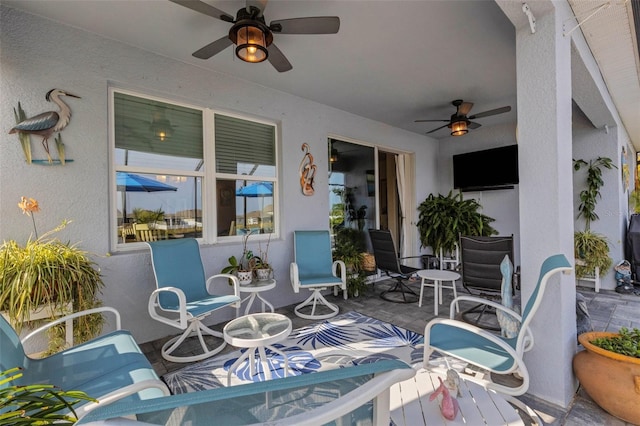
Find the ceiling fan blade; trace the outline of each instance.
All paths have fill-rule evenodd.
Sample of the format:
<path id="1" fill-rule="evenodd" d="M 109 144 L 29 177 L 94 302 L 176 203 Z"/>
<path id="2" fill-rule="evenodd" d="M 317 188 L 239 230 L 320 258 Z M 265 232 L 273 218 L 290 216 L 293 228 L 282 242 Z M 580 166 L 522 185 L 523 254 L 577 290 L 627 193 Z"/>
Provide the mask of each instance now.
<path id="1" fill-rule="evenodd" d="M 469 129 L 476 129 L 480 127 L 482 125 L 476 122 L 469 122 L 467 126 L 468 126 Z"/>
<path id="2" fill-rule="evenodd" d="M 281 50 L 273 43 L 267 48 L 268 52 L 268 60 L 274 67 L 278 72 L 285 72 L 291 70 L 292 66 Z"/>
<path id="3" fill-rule="evenodd" d="M 417 123 L 420 122 L 448 122 L 451 120 L 447 119 L 441 119 L 443 120 L 434 119 L 421 119 L 419 120 L 418 120 L 413 121 Z"/>
<path id="4" fill-rule="evenodd" d="M 233 44 L 227 35 L 203 47 L 192 54 L 195 57 L 201 59 L 208 59 L 213 56 L 225 49 L 229 46 Z"/>
<path id="5" fill-rule="evenodd" d="M 269 27 L 273 32 L 285 34 L 334 34 L 338 32 L 340 25 L 340 21 L 339 17 L 328 17 L 310 17 L 286 19 L 272 21 Z"/>
<path id="6" fill-rule="evenodd" d="M 425 133 L 428 134 L 438 131 L 436 130 L 439 130 L 448 126 L 448 124 L 441 126 L 432 130 L 428 132 Z"/>
<path id="7" fill-rule="evenodd" d="M 461 115 L 466 116 L 470 111 L 474 104 L 470 102 L 462 102 L 458 107 L 457 111 L 457 115 Z"/>
<path id="8" fill-rule="evenodd" d="M 170 1 L 200 13 L 222 20 L 228 22 L 234 22 L 234 17 L 208 4 L 198 0 L 168 0 Z"/>
<path id="9" fill-rule="evenodd" d="M 473 119 L 485 117 L 505 113 L 511 111 L 511 107 L 509 106 L 499 108 L 482 112 L 468 117 L 469 119 Z"/>
<path id="10" fill-rule="evenodd" d="M 254 7 L 260 10 L 260 12 L 257 16 L 257 17 L 261 17 L 262 16 L 267 5 L 268 0 L 246 0 L 246 6 L 248 10 L 250 7 Z"/>

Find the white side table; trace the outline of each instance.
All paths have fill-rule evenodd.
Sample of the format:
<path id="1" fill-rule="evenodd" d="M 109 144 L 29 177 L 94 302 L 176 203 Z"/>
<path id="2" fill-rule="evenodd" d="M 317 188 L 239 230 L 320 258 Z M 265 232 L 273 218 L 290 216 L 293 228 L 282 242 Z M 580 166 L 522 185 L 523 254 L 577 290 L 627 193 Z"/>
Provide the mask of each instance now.
<path id="1" fill-rule="evenodd" d="M 239 317 L 227 323 L 223 329 L 224 340 L 233 346 L 247 349 L 234 363 L 229 369 L 227 376 L 227 386 L 230 386 L 231 375 L 241 363 L 248 358 L 251 377 L 256 374 L 256 351 L 258 354 L 266 380 L 271 379 L 271 372 L 267 362 L 267 358 L 265 348 L 283 357 L 284 365 L 284 374 L 286 378 L 288 371 L 288 360 L 285 354 L 271 345 L 281 341 L 288 337 L 292 329 L 291 320 L 282 314 L 274 313 L 257 313 Z"/>
<path id="2" fill-rule="evenodd" d="M 419 307 L 422 307 L 422 302 L 424 287 L 434 287 L 434 314 L 438 316 L 438 305 L 442 303 L 443 300 L 442 295 L 442 288 L 445 287 L 453 290 L 454 298 L 456 298 L 457 294 L 455 281 L 460 278 L 460 274 L 451 271 L 443 270 L 428 269 L 417 271 L 417 275 L 421 278 L 421 285 L 419 301 Z M 451 285 L 447 286 L 443 286 L 443 281 L 451 282 Z M 456 309 L 459 313 L 459 307 L 456 302 Z M 426 282 L 428 280 L 433 281 L 433 283 Z"/>
<path id="3" fill-rule="evenodd" d="M 273 305 L 263 298 L 259 293 L 273 289 L 276 285 L 276 279 L 263 280 L 265 281 L 253 280 L 250 284 L 244 285 L 240 285 L 239 288 L 240 293 L 249 293 L 251 294 L 240 301 L 236 310 L 236 317 L 238 317 L 240 308 L 243 303 L 248 300 L 244 314 L 248 315 L 251 307 L 255 299 L 258 298 L 261 302 L 262 312 L 265 312 L 265 305 L 269 307 L 272 313 L 274 309 Z"/>

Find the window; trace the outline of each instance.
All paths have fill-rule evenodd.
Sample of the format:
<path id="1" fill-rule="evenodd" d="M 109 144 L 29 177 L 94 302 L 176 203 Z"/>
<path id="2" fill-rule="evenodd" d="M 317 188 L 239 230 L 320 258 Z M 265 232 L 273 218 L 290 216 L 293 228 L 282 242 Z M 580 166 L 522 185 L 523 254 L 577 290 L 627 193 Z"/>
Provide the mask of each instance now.
<path id="1" fill-rule="evenodd" d="M 261 122 L 204 109 L 113 89 L 110 98 L 113 109 L 113 158 L 115 187 L 112 212 L 113 220 L 112 238 L 117 248 L 134 247 L 143 241 L 171 238 L 195 237 L 211 242 L 218 238 L 238 239 L 245 233 L 274 233 L 276 228 L 276 212 L 274 208 L 277 190 L 276 129 L 273 123 Z"/>

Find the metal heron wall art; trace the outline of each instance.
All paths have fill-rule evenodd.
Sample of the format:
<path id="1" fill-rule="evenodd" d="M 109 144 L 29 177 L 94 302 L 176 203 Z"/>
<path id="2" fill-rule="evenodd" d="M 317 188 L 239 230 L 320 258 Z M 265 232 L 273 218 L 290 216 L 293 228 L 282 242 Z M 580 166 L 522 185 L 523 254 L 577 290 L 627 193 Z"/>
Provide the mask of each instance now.
<path id="1" fill-rule="evenodd" d="M 21 135 L 37 135 L 42 137 L 42 144 L 46 152 L 50 164 L 52 161 L 49 150 L 48 140 L 53 134 L 61 131 L 69 124 L 71 117 L 71 111 L 68 105 L 60 99 L 60 96 L 67 96 L 76 98 L 80 97 L 60 89 L 52 89 L 46 94 L 45 99 L 50 102 L 54 102 L 60 110 L 44 112 L 33 117 L 29 118 L 21 118 L 17 125 L 9 131 L 9 134 L 18 133 Z M 61 142 L 58 142 L 58 148 L 61 162 L 64 163 L 64 150 L 61 151 Z M 19 116 L 16 112 L 17 120 Z"/>

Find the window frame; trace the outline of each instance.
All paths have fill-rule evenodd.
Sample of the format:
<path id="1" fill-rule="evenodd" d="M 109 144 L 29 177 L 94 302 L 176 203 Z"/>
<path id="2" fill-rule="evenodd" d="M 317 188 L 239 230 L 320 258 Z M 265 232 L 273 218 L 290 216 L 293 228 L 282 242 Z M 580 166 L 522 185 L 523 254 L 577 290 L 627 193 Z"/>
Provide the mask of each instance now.
<path id="1" fill-rule="evenodd" d="M 244 180 L 255 182 L 265 181 L 273 183 L 273 233 L 251 236 L 256 241 L 278 238 L 280 233 L 280 221 L 278 187 L 280 162 L 279 157 L 280 124 L 274 120 L 259 118 L 251 115 L 204 107 L 167 98 L 151 95 L 144 92 L 114 87 L 108 87 L 109 147 L 110 166 L 109 175 L 109 231 L 111 252 L 123 252 L 142 249 L 145 243 L 141 242 L 120 243 L 118 234 L 117 201 L 118 194 L 116 180 L 116 172 L 149 173 L 160 175 L 175 175 L 200 178 L 202 183 L 202 237 L 197 238 L 200 244 L 208 244 L 242 242 L 243 235 L 218 236 L 217 221 L 218 210 L 217 197 L 217 179 Z M 123 165 L 116 165 L 115 118 L 115 93 L 119 93 L 197 110 L 202 112 L 203 150 L 203 159 L 205 166 L 203 171 Z M 251 176 L 247 179 L 248 175 L 224 173 L 217 173 L 216 168 L 215 141 L 215 115 L 226 116 L 274 127 L 274 176 Z"/>

